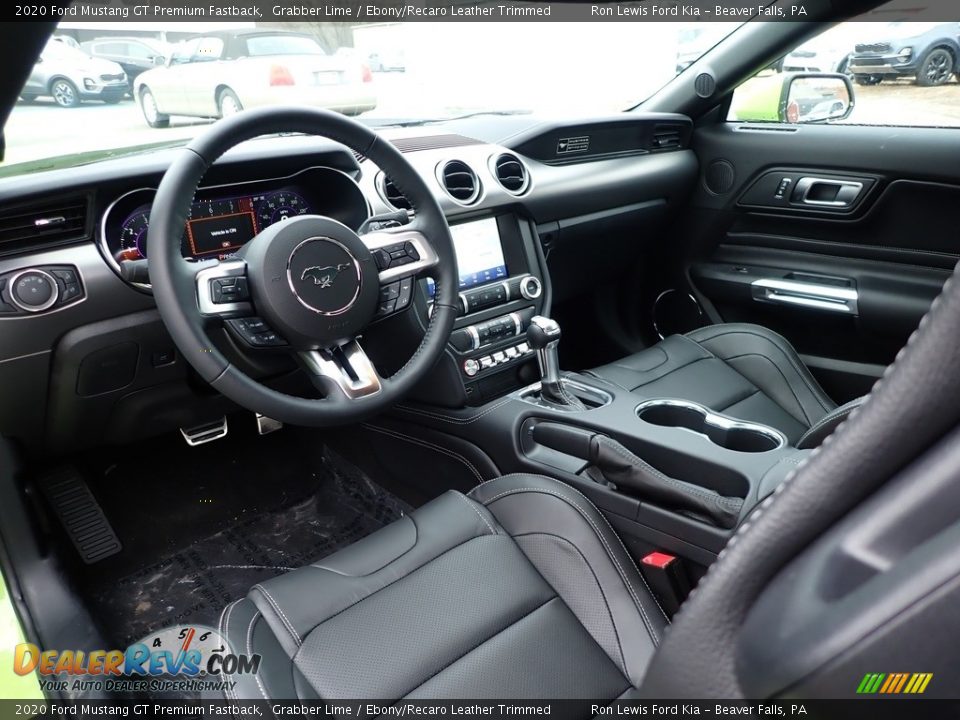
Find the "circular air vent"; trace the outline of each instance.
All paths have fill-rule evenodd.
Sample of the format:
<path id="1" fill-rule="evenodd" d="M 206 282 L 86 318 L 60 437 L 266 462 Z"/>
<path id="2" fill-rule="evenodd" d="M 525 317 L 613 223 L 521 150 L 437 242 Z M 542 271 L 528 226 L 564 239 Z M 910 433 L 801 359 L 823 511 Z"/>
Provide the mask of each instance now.
<path id="1" fill-rule="evenodd" d="M 451 160 L 441 165 L 438 169 L 438 179 L 441 185 L 452 198 L 463 205 L 468 205 L 474 203 L 480 195 L 481 188 L 479 179 L 473 169 L 464 162 L 457 160 Z"/>
<path id="2" fill-rule="evenodd" d="M 513 154 L 505 153 L 496 157 L 492 163 L 492 172 L 502 187 L 513 195 L 522 195 L 529 188 L 529 174 L 525 165 Z"/>
<path id="3" fill-rule="evenodd" d="M 390 206 L 398 210 L 412 210 L 412 206 L 404 194 L 399 191 L 399 190 L 387 176 L 381 173 L 378 178 L 378 186 L 382 199 Z"/>

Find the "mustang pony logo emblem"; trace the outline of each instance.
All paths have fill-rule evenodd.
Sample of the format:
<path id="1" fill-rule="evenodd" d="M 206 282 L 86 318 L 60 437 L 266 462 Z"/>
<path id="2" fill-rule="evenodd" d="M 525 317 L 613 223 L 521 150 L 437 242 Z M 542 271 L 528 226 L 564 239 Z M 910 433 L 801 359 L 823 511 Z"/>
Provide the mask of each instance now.
<path id="1" fill-rule="evenodd" d="M 311 279 L 314 285 L 323 289 L 331 287 L 340 272 L 350 267 L 352 263 L 342 263 L 337 265 L 325 266 L 313 266 L 305 268 L 301 275 L 301 280 Z"/>

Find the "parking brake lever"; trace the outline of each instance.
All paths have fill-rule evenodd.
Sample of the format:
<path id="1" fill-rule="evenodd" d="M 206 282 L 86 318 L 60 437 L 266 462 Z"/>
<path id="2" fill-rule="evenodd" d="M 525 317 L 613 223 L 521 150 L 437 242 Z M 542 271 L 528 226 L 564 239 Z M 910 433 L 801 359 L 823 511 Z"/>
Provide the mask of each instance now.
<path id="1" fill-rule="evenodd" d="M 737 525 L 743 499 L 723 496 L 713 491 L 666 475 L 644 461 L 620 443 L 601 433 L 555 423 L 540 423 L 533 428 L 533 440 L 544 446 L 589 461 L 591 465 L 586 472 L 597 471 L 605 481 L 618 488 L 631 490 L 645 500 L 654 501 L 673 508 L 689 511 L 707 519 L 719 527 L 730 529 Z"/>

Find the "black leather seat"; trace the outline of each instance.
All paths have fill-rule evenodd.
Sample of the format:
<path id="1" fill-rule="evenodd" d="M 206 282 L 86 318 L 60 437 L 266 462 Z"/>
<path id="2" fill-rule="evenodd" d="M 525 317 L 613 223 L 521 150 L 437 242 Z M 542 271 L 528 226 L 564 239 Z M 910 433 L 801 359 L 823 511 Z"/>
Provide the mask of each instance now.
<path id="1" fill-rule="evenodd" d="M 721 324 L 698 329 L 685 335 L 671 336 L 654 346 L 618 361 L 587 372 L 628 390 L 642 399 L 665 397 L 692 400 L 713 410 L 735 418 L 757 422 L 780 430 L 791 444 L 801 447 L 813 447 L 819 444 L 860 401 L 855 401 L 840 408 L 826 395 L 787 340 L 766 328 L 748 324 Z"/>
<path id="2" fill-rule="evenodd" d="M 583 495 L 566 485 L 542 476 L 511 475 L 482 484 L 466 496 L 452 490 L 393 524 L 323 560 L 255 586 L 246 597 L 225 608 L 219 627 L 235 651 L 262 654 L 259 673 L 239 676 L 229 699 L 426 698 L 616 698 L 635 692 L 668 621 L 625 549 L 603 516 Z"/>

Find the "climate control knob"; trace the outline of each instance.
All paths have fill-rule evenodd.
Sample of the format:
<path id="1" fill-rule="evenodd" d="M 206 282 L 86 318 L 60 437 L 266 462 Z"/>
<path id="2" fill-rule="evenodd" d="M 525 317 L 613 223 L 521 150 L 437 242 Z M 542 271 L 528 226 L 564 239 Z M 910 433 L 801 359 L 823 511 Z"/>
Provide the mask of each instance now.
<path id="1" fill-rule="evenodd" d="M 542 293 L 542 284 L 538 277 L 528 276 L 521 280 L 519 288 L 521 296 L 525 299 L 529 300 L 533 300 L 540 297 Z"/>
<path id="2" fill-rule="evenodd" d="M 45 271 L 37 269 L 29 269 L 19 273 L 12 278 L 9 287 L 10 297 L 13 303 L 20 309 L 26 312 L 41 312 L 53 306 L 59 298 L 59 287 L 54 277 Z"/>

